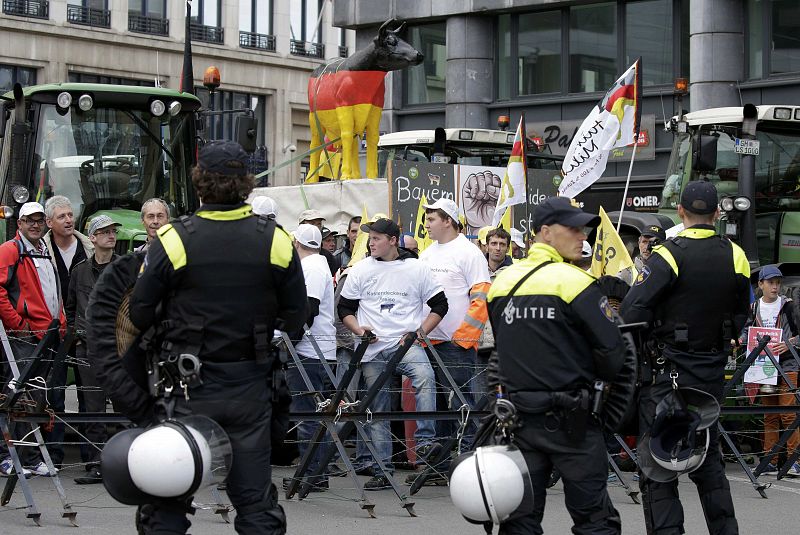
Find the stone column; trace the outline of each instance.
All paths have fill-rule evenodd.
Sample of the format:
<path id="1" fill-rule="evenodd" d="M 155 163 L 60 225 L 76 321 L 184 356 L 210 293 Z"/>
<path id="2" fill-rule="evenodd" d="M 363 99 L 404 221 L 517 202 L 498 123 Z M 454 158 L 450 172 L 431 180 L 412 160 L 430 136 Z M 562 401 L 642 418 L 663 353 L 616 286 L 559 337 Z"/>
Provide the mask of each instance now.
<path id="1" fill-rule="evenodd" d="M 487 106 L 493 99 L 493 61 L 494 57 L 493 46 L 493 26 L 491 17 L 466 15 L 447 18 L 446 29 L 447 65 L 446 74 L 446 127 L 460 127 L 489 128 L 489 116 Z"/>
<path id="2" fill-rule="evenodd" d="M 744 24 L 741 0 L 691 0 L 690 9 L 690 107 L 693 112 L 708 108 L 741 105 L 738 83 L 742 80 L 744 71 Z"/>

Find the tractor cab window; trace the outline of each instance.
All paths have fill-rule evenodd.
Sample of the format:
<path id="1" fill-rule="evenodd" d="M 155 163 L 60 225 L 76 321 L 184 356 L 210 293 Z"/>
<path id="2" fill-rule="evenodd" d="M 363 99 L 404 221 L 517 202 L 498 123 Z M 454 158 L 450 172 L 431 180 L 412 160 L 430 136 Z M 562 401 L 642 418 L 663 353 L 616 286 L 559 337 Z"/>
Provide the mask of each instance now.
<path id="1" fill-rule="evenodd" d="M 768 123 L 761 123 L 756 135 L 759 145 L 759 153 L 755 159 L 755 205 L 757 210 L 800 210 L 800 136 L 796 130 L 781 129 L 770 127 Z M 714 169 L 701 172 L 692 169 L 692 136 L 688 134 L 677 134 L 675 138 L 675 149 L 668 167 L 662 199 L 661 207 L 675 209 L 679 202 L 683 186 L 690 180 L 709 180 L 715 185 L 721 197 L 738 195 L 738 187 L 740 154 L 736 152 L 736 137 L 740 135 L 734 126 L 721 126 L 703 130 L 702 135 L 716 140 L 716 160 Z"/>
<path id="2" fill-rule="evenodd" d="M 63 195 L 70 199 L 80 230 L 84 230 L 87 219 L 100 210 L 126 210 L 138 212 L 143 202 L 151 197 L 162 197 L 173 207 L 175 213 L 184 213 L 188 210 L 189 194 L 187 190 L 191 139 L 190 114 L 156 117 L 147 112 L 98 107 L 85 112 L 71 108 L 65 111 L 50 105 L 43 105 L 40 110 L 31 198 L 43 204 L 50 196 Z"/>

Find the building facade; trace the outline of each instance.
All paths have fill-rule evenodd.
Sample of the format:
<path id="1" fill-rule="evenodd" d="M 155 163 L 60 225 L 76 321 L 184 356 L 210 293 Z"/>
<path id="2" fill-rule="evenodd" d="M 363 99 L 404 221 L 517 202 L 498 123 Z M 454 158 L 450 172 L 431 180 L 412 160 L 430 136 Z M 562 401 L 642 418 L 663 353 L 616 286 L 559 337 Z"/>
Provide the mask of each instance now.
<path id="1" fill-rule="evenodd" d="M 273 167 L 308 150 L 310 138 L 306 89 L 310 72 L 327 60 L 352 53 L 356 32 L 333 28 L 331 0 L 193 0 L 191 32 L 196 92 L 208 109 L 253 109 L 259 122 L 257 159 L 261 168 Z M 107 83 L 179 87 L 185 36 L 185 2 L 181 0 L 2 0 L 0 19 L 0 90 L 9 90 L 16 81 L 26 85 L 63 82 Z M 208 118 L 202 136 L 208 139 L 232 138 L 234 125 L 230 116 Z M 299 161 L 269 176 L 269 185 L 299 184 L 308 163 Z M 211 64 L 219 68 L 223 82 L 213 96 L 202 86 L 203 72 Z"/>
<path id="2" fill-rule="evenodd" d="M 565 153 L 575 128 L 628 66 L 641 56 L 643 61 L 643 135 L 639 140 L 646 143 L 636 158 L 634 175 L 664 176 L 673 136 L 664 131 L 664 122 L 681 108 L 688 110 L 752 104 L 800 104 L 800 3 L 796 0 L 422 0 L 334 0 L 334 25 L 356 30 L 356 45 L 373 38 L 377 25 L 393 17 L 407 22 L 406 39 L 426 55 L 423 65 L 392 74 L 381 128 L 389 132 L 441 126 L 496 128 L 499 116 L 510 116 L 512 127 L 524 112 L 529 132 L 543 137 L 557 153 Z M 627 158 L 612 158 L 605 176 L 625 176 L 628 168 Z M 672 87 L 676 77 L 689 78 L 690 94 L 679 103 Z"/>

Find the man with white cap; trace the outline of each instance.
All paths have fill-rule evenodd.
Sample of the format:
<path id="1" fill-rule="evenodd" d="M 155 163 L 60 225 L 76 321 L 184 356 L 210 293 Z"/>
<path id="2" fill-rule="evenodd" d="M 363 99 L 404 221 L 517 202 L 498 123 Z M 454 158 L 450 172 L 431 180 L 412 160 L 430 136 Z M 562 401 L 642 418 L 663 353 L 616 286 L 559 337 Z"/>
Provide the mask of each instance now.
<path id="1" fill-rule="evenodd" d="M 475 407 L 475 387 L 473 379 L 476 373 L 478 344 L 488 317 L 486 298 L 490 285 L 490 275 L 486 259 L 478 248 L 460 233 L 461 226 L 458 207 L 452 199 L 442 198 L 433 203 L 425 205 L 425 227 L 431 239 L 436 240 L 421 253 L 420 260 L 429 266 L 437 283 L 443 287 L 448 303 L 448 313 L 429 335 L 443 363 L 456 383 L 471 409 Z M 459 397 L 452 392 L 444 371 L 439 367 L 437 362 L 433 362 L 438 384 L 444 386 L 445 391 L 439 393 L 439 406 L 444 408 L 449 403 L 449 410 L 458 410 L 462 404 Z M 456 423 L 449 421 L 439 421 L 437 426 L 438 436 L 449 436 L 456 432 Z"/>
<path id="2" fill-rule="evenodd" d="M 101 273 L 116 257 L 114 251 L 117 240 L 117 227 L 122 226 L 107 215 L 100 215 L 91 220 L 88 232 L 90 240 L 95 249 L 92 256 L 75 265 L 70 275 L 70 281 L 65 309 L 69 328 L 75 329 L 76 342 L 75 355 L 77 362 L 87 361 L 86 348 L 86 311 L 92 289 Z M 106 412 L 106 397 L 96 377 L 93 367 L 89 365 L 78 365 L 77 369 L 81 383 L 84 388 L 81 412 L 94 413 Z M 76 484 L 94 484 L 101 483 L 102 479 L 99 467 L 100 451 L 93 446 L 87 449 L 86 468 L 86 475 L 75 479 Z M 106 426 L 100 422 L 85 425 L 83 433 L 94 444 L 104 444 L 108 436 Z"/>
<path id="3" fill-rule="evenodd" d="M 264 216 L 272 219 L 276 219 L 278 215 L 278 207 L 276 202 L 271 197 L 265 196 L 257 196 L 252 199 L 251 203 L 254 214 Z"/>
<path id="4" fill-rule="evenodd" d="M 510 228 L 511 242 L 511 246 L 512 258 L 516 260 L 520 259 L 525 257 L 526 244 L 525 243 L 524 237 L 522 232 L 514 228 Z"/>
<path id="5" fill-rule="evenodd" d="M 333 323 L 334 317 L 334 295 L 333 280 L 328 270 L 327 263 L 320 253 L 322 238 L 320 230 L 314 225 L 302 224 L 292 233 L 295 239 L 294 245 L 300 259 L 305 280 L 308 304 L 308 313 L 306 324 L 309 328 L 308 333 L 314 337 L 322 354 L 327 361 L 336 363 L 336 331 Z M 323 366 L 307 334 L 301 336 L 290 333 L 298 355 L 315 391 L 324 392 L 330 389 L 330 382 L 327 377 Z M 291 366 L 287 372 L 287 383 L 292 393 L 291 412 L 314 412 L 317 407 L 297 367 Z M 300 422 L 298 429 L 298 447 L 301 458 L 304 454 L 319 423 L 315 422 Z M 319 480 L 314 482 L 313 490 L 323 490 L 328 488 L 327 473 Z M 311 466 L 312 471 L 317 467 L 324 448 L 319 448 Z"/>
<path id="6" fill-rule="evenodd" d="M 30 357 L 37 343 L 45 334 L 53 319 L 59 319 L 62 335 L 67 325 L 60 298 L 57 273 L 50 259 L 49 253 L 42 239 L 45 229 L 45 209 L 37 202 L 27 202 L 20 207 L 16 237 L 0 245 L 0 319 L 9 335 L 12 352 L 18 363 Z M 36 448 L 21 448 L 22 463 L 32 467 L 31 472 L 40 475 L 52 476 Z M 13 470 L 6 445 L 3 441 L 0 445 L 0 472 L 8 476 Z M 10 375 L 7 363 L 3 362 L 3 374 L 7 380 Z M 12 435 L 16 433 L 12 425 Z"/>
<path id="7" fill-rule="evenodd" d="M 323 227 L 323 223 L 326 219 L 319 210 L 313 209 L 307 209 L 300 213 L 299 217 L 298 217 L 300 225 L 307 224 L 315 226 L 322 232 Z M 339 268 L 339 263 L 336 257 L 332 253 L 325 249 L 321 249 L 320 254 L 324 257 L 328 264 L 332 276 L 335 275 Z"/>

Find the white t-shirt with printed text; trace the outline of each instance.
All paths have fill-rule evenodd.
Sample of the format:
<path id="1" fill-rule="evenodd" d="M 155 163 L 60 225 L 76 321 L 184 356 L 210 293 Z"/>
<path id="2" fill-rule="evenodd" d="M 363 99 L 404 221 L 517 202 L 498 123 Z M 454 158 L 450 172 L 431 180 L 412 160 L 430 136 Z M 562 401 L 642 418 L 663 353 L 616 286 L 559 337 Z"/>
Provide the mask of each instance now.
<path id="1" fill-rule="evenodd" d="M 481 283 L 490 283 L 491 277 L 486 259 L 478 247 L 469 241 L 463 234 L 445 244 L 434 242 L 421 253 L 420 260 L 428 265 L 437 281 L 444 289 L 448 302 L 448 313 L 428 337 L 434 340 L 452 340 L 453 335 L 462 323 L 470 305 L 470 289 L 475 285 Z M 430 309 L 426 307 L 425 314 L 429 313 Z"/>
<path id="2" fill-rule="evenodd" d="M 759 302 L 759 315 L 763 326 L 769 328 L 774 328 L 777 324 L 778 315 L 780 311 L 781 299 L 777 299 L 772 303 L 768 303 L 764 301 L 763 296 Z"/>
<path id="3" fill-rule="evenodd" d="M 326 360 L 336 360 L 336 333 L 334 325 L 334 297 L 333 280 L 326 258 L 319 254 L 312 254 L 302 259 L 301 264 L 305 280 L 308 297 L 317 299 L 319 303 L 319 314 L 315 317 L 310 330 Z M 317 354 L 307 336 L 304 336 L 295 348 L 301 356 L 318 358 Z"/>
<path id="4" fill-rule="evenodd" d="M 347 299 L 360 300 L 356 316 L 359 325 L 372 327 L 378 340 L 367 348 L 362 360 L 366 362 L 372 360 L 374 356 L 385 349 L 398 344 L 400 337 L 406 333 L 417 331 L 426 315 L 424 304 L 443 289 L 436 281 L 427 265 L 417 259 L 409 258 L 402 260 L 380 261 L 370 257 L 360 261 L 352 267 L 344 283 L 341 296 Z"/>

